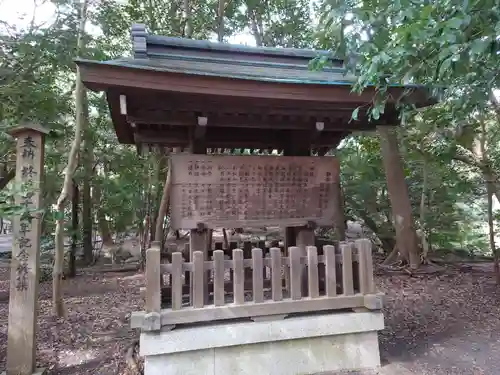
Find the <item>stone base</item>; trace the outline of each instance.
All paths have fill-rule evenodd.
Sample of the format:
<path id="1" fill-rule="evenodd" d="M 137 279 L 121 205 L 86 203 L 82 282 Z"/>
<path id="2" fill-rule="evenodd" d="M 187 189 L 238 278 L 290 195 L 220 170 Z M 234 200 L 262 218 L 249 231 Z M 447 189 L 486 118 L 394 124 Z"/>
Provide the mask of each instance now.
<path id="1" fill-rule="evenodd" d="M 39 368 L 41 369 L 36 369 L 34 373 L 31 375 L 45 375 L 47 374 L 47 370 L 44 368 Z M 7 373 L 6 372 L 2 372 L 1 374 L 0 372 L 0 375 L 7 375 Z"/>
<path id="2" fill-rule="evenodd" d="M 350 312 L 305 316 L 272 321 L 226 323 L 180 328 L 167 332 L 141 334 L 140 352 L 145 358 L 145 375 L 228 375 L 232 374 L 245 375 L 304 375 L 331 371 L 376 368 L 380 366 L 380 358 L 377 331 L 384 328 L 383 316 L 382 312 Z"/>

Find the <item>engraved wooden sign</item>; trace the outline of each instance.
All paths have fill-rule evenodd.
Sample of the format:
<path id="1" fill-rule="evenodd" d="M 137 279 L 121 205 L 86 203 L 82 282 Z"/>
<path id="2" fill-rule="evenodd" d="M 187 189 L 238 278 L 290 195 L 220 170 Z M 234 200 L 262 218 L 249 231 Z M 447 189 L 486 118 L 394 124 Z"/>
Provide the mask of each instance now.
<path id="1" fill-rule="evenodd" d="M 332 225 L 334 213 L 334 189 L 339 180 L 339 164 L 337 159 L 333 157 L 240 156 L 215 156 L 184 154 L 172 155 L 172 226 L 176 229 L 194 229 L 199 222 L 210 228 L 221 227 L 231 228 L 270 225 L 301 226 L 312 220 L 319 225 Z"/>
<path id="2" fill-rule="evenodd" d="M 41 182 L 43 178 L 44 140 L 45 130 L 39 126 L 30 124 L 22 126 L 11 131 L 11 135 L 17 138 L 16 183 L 21 192 L 16 194 L 16 204 L 24 209 L 13 218 L 13 239 L 12 250 L 9 313 L 7 348 L 7 375 L 31 375 L 35 370 L 36 356 L 36 344 L 35 340 L 37 323 L 40 243 L 41 227 L 41 216 L 39 210 L 41 206 Z"/>

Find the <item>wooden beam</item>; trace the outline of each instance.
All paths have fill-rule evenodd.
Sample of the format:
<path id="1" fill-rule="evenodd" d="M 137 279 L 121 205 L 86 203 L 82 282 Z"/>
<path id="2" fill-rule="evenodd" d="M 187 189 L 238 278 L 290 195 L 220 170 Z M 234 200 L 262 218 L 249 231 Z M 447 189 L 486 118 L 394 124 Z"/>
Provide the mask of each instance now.
<path id="1" fill-rule="evenodd" d="M 349 122 L 350 110 L 347 117 L 344 113 L 331 114 L 327 117 L 318 117 L 298 116 L 292 119 L 286 116 L 263 114 L 259 116 L 212 113 L 208 114 L 208 118 L 210 122 L 210 127 L 239 128 L 275 129 L 298 130 L 332 131 L 345 130 L 353 130 L 357 131 L 374 129 L 377 124 L 385 124 L 389 121 L 394 122 L 394 117 L 389 115 L 383 116 L 377 121 L 369 122 L 365 121 Z M 142 110 L 127 116 L 127 121 L 139 127 L 143 124 L 151 125 L 186 126 L 192 126 L 197 120 L 196 114 L 188 112 L 150 111 Z M 318 124 L 322 124 L 321 130 L 317 129 Z"/>
<path id="2" fill-rule="evenodd" d="M 290 116 L 289 120 L 291 119 L 307 117 L 317 118 L 332 117 L 342 114 L 347 120 L 351 119 L 352 112 L 359 107 L 358 119 L 362 119 L 362 114 L 366 114 L 366 110 L 372 102 L 366 103 L 361 100 L 355 103 L 351 103 L 315 101 L 307 102 L 296 100 L 264 99 L 254 98 L 250 101 L 244 98 L 228 96 L 205 95 L 163 92 L 163 93 L 156 92 L 152 94 L 150 90 L 124 89 L 129 99 L 130 114 L 136 115 L 138 110 L 149 111 L 188 112 L 193 113 L 199 112 L 208 113 L 231 114 L 235 115 L 240 114 L 259 116 L 263 115 L 280 116 Z M 384 114 L 393 113 L 397 115 L 398 111 L 394 104 L 387 103 Z"/>
<path id="3" fill-rule="evenodd" d="M 215 306 L 211 305 L 200 309 L 188 308 L 177 310 L 163 309 L 161 315 L 161 322 L 162 326 L 172 324 L 183 324 L 195 322 L 214 321 L 228 319 L 234 319 L 253 316 L 262 316 L 282 314 L 343 309 L 358 307 L 366 307 L 369 309 L 377 310 L 382 308 L 382 294 L 365 295 L 357 294 L 355 295 L 344 295 L 332 297 L 321 297 L 314 299 L 306 299 L 294 300 L 288 299 L 281 301 L 267 301 L 260 303 L 250 303 L 242 305 L 222 306 Z M 133 312 L 130 321 L 131 328 L 142 328 L 145 317 L 144 312 Z"/>
<path id="4" fill-rule="evenodd" d="M 206 141 L 206 147 L 213 148 L 248 148 L 278 150 L 283 150 L 286 145 L 286 137 L 282 134 L 268 135 L 267 137 L 255 135 L 242 136 L 238 133 L 234 132 L 227 132 L 226 134 L 216 133 L 211 133 L 211 128 L 205 137 Z M 144 144 L 161 145 L 167 147 L 187 147 L 189 143 L 188 136 L 181 133 L 172 133 L 169 129 L 167 137 L 160 132 L 149 132 L 137 133 L 134 135 L 135 143 Z M 335 148 L 346 133 L 343 132 L 329 132 L 315 141 L 314 147 L 322 147 Z"/>

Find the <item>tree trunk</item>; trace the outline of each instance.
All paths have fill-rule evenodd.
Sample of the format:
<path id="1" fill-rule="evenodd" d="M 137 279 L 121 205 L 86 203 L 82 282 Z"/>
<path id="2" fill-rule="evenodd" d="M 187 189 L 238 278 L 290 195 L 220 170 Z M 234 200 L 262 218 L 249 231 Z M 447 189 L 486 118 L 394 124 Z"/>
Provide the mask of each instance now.
<path id="1" fill-rule="evenodd" d="M 250 15 L 251 27 L 252 33 L 255 39 L 256 45 L 257 46 L 262 46 L 263 42 L 263 38 L 261 34 L 254 16 L 252 15 Z"/>
<path id="2" fill-rule="evenodd" d="M 78 239 L 78 231 L 79 197 L 79 193 L 78 184 L 73 180 L 72 205 L 72 237 L 71 250 L 69 258 L 69 264 L 68 277 L 72 278 L 76 276 L 76 254 Z"/>
<path id="3" fill-rule="evenodd" d="M 71 189 L 72 179 L 78 163 L 78 153 L 80 148 L 82 137 L 82 131 L 85 129 L 88 118 L 85 118 L 85 111 L 84 107 L 86 103 L 85 97 L 86 91 L 80 76 L 80 71 L 77 67 L 76 86 L 76 114 L 75 135 L 68 158 L 68 164 L 66 168 L 62 190 L 57 202 L 56 207 L 57 216 L 56 217 L 55 240 L 55 257 L 53 273 L 53 294 L 52 303 L 53 313 L 58 317 L 64 317 L 64 305 L 62 295 L 62 283 L 64 254 L 64 228 L 65 206 L 66 201 Z M 83 0 L 81 10 L 77 46 L 77 55 L 80 55 L 84 47 L 84 33 L 87 16 L 87 0 Z"/>
<path id="4" fill-rule="evenodd" d="M 223 42 L 224 36 L 224 18 L 225 0 L 218 0 L 218 14 L 217 12 L 218 18 L 218 42 Z"/>
<path id="5" fill-rule="evenodd" d="M 411 269 L 418 268 L 420 261 L 418 247 L 417 237 L 413 222 L 411 204 L 408 189 L 406 182 L 395 129 L 387 126 L 379 126 L 378 131 L 380 135 L 381 147 L 383 161 L 387 182 L 389 197 L 392 209 L 394 225 L 396 233 L 396 241 L 399 252 L 402 259 L 410 264 Z"/>
<path id="6" fill-rule="evenodd" d="M 183 0 L 183 9 L 184 29 L 184 36 L 187 38 L 192 38 L 193 30 L 191 12 L 189 1 L 190 0 Z"/>
<path id="7" fill-rule="evenodd" d="M 155 236 L 156 241 L 163 241 L 164 237 L 163 232 L 163 227 L 165 218 L 168 210 L 170 198 L 171 180 L 171 165 L 169 161 L 167 164 L 168 171 L 167 169 L 167 175 L 160 204 L 156 221 Z M 162 247 L 163 249 L 163 242 Z"/>
<path id="8" fill-rule="evenodd" d="M 111 230 L 110 230 L 108 221 L 107 221 L 105 213 L 102 208 L 104 204 L 101 204 L 102 193 L 101 188 L 97 183 L 94 187 L 94 200 L 98 208 L 96 214 L 97 218 L 97 222 L 102 241 L 102 245 L 105 247 L 110 247 L 114 246 L 114 242 Z"/>
<path id="9" fill-rule="evenodd" d="M 257 11 L 253 5 L 252 2 L 247 0 L 246 2 L 248 19 L 250 20 L 250 26 L 251 34 L 254 36 L 255 40 L 257 46 L 262 46 L 263 44 L 263 32 L 262 27 L 259 27 L 259 21 L 257 15 Z"/>
<path id="10" fill-rule="evenodd" d="M 88 128 L 85 130 L 84 137 L 83 160 L 84 176 L 83 183 L 82 206 L 83 246 L 83 259 L 85 264 L 91 264 L 93 260 L 93 252 L 92 233 L 93 229 L 92 210 L 91 185 L 93 170 L 93 149 L 92 138 Z"/>
<path id="11" fill-rule="evenodd" d="M 140 266 L 141 270 L 145 270 L 145 263 L 146 251 L 149 246 L 148 236 L 150 224 L 150 216 L 147 212 L 145 217 L 144 224 L 144 228 L 143 235 L 141 239 L 141 255 Z"/>
<path id="12" fill-rule="evenodd" d="M 499 255 L 496 247 L 495 240 L 494 215 L 493 214 L 493 196 L 496 192 L 495 183 L 495 177 L 492 172 L 489 161 L 486 149 L 487 145 L 486 123 L 482 118 L 481 125 L 481 133 L 479 139 L 479 157 L 483 166 L 483 176 L 486 184 L 487 198 L 487 212 L 489 232 L 489 238 L 490 246 L 494 259 L 494 271 L 497 284 L 500 284 L 500 276 Z"/>
<path id="13" fill-rule="evenodd" d="M 6 170 L 8 169 L 5 166 L 4 172 L 0 177 L 0 190 L 3 190 L 11 180 L 13 180 L 15 176 L 15 169 Z"/>
<path id="14" fill-rule="evenodd" d="M 154 180 L 155 191 L 154 192 L 154 200 L 152 206 L 152 212 L 158 212 L 162 198 L 163 193 L 163 189 L 161 187 L 163 181 L 166 181 L 166 176 L 165 172 L 166 164 L 166 156 L 160 155 L 154 158 L 155 165 Z M 151 241 L 162 241 L 163 231 L 162 232 L 160 238 L 156 238 L 157 219 L 154 213 L 151 217 Z M 163 223 L 161 223 L 161 224 L 163 228 Z"/>
<path id="15" fill-rule="evenodd" d="M 427 241 L 427 234 L 425 221 L 426 217 L 426 209 L 428 182 L 428 166 L 427 161 L 424 156 L 423 163 L 423 171 L 422 169 L 423 177 L 422 188 L 420 204 L 420 229 L 421 233 L 418 237 L 420 241 L 422 249 L 422 259 L 426 260 L 429 252 L 429 245 Z"/>
<path id="16" fill-rule="evenodd" d="M 489 236 L 490 248 L 494 257 L 494 271 L 496 279 L 496 283 L 500 285 L 500 276 L 499 255 L 496 247 L 495 240 L 495 233 L 493 211 L 493 195 L 494 193 L 493 182 L 491 179 L 492 176 L 485 175 L 485 179 L 487 191 L 487 211 L 489 232 Z"/>
<path id="17" fill-rule="evenodd" d="M 334 197 L 335 205 L 334 203 L 335 208 L 334 217 L 333 221 L 335 234 L 337 241 L 346 241 L 346 224 L 344 208 L 345 204 L 343 195 L 342 188 L 340 181 L 335 184 Z"/>

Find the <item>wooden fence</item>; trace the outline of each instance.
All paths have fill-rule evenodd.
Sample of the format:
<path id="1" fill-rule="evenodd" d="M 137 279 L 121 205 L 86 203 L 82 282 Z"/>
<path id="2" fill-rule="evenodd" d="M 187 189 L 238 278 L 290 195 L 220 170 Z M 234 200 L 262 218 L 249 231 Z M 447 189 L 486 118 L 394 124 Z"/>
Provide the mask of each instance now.
<path id="1" fill-rule="evenodd" d="M 378 309 L 382 307 L 382 295 L 376 291 L 373 276 L 373 266 L 370 240 L 363 239 L 352 243 L 341 243 L 337 249 L 330 245 L 323 246 L 322 251 L 311 245 L 304 249 L 297 247 L 289 247 L 287 256 L 282 256 L 280 248 L 271 248 L 267 257 L 261 248 L 253 248 L 249 259 L 244 259 L 244 250 L 234 249 L 230 260 L 224 259 L 223 250 L 214 250 L 212 260 L 204 260 L 205 253 L 194 250 L 192 262 L 185 262 L 180 252 L 172 253 L 172 263 L 160 265 L 160 249 L 156 244 L 146 252 L 146 311 L 132 313 L 131 327 L 146 330 L 157 330 L 162 327 L 181 324 L 243 318 L 251 318 L 255 320 L 284 318 L 286 315 L 319 311 L 359 308 Z M 169 280 L 167 288 L 161 286 L 164 276 Z M 226 281 L 228 273 L 232 274 L 230 282 Z M 162 307 L 162 300 L 167 303 Z"/>

